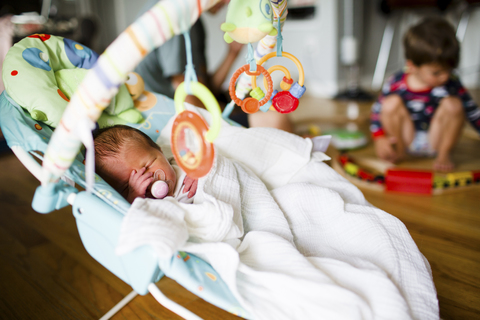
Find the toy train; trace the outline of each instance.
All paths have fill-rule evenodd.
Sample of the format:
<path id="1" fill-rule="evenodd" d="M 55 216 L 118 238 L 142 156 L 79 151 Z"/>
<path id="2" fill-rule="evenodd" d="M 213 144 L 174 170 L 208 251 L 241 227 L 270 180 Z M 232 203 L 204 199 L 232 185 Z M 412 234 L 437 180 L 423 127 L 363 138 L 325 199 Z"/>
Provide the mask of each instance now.
<path id="1" fill-rule="evenodd" d="M 342 155 L 339 157 L 339 161 L 342 165 L 345 171 L 351 176 L 356 177 L 362 180 L 369 182 L 374 182 L 382 184 L 386 181 L 383 175 L 376 175 L 371 172 L 364 169 L 359 166 L 352 161 L 347 155 Z"/>
<path id="2" fill-rule="evenodd" d="M 396 191 L 413 193 L 430 194 L 436 191 L 458 187 L 467 186 L 474 184 L 480 184 L 480 171 L 473 171 L 459 172 L 444 174 L 439 174 L 426 170 L 396 169 L 388 169 L 385 175 L 377 175 L 361 167 L 357 164 L 346 154 L 342 154 L 338 157 L 338 161 L 348 175 L 360 180 L 370 183 L 376 183 L 384 185 L 386 191 Z"/>

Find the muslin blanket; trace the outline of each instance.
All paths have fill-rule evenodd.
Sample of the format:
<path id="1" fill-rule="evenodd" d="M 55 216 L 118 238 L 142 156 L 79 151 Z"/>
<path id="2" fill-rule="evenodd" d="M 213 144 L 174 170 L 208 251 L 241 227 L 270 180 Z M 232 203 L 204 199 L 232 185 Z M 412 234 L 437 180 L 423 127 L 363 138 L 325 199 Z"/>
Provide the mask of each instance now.
<path id="1" fill-rule="evenodd" d="M 323 162 L 329 159 L 324 153 L 312 151 L 312 141 L 274 129 L 264 128 L 247 129 L 224 125 L 215 143 L 216 157 L 213 168 L 208 175 L 200 179 L 194 204 L 181 204 L 172 199 L 157 200 L 136 199 L 124 220 L 117 252 L 121 254 L 144 244 L 150 244 L 160 257 L 167 258 L 177 250 L 184 250 L 203 258 L 218 272 L 240 304 L 256 319 L 439 319 L 438 303 L 429 264 L 419 251 L 403 223 L 393 216 L 369 204 L 358 189 Z M 159 142 L 169 142 L 170 124 L 163 131 Z"/>

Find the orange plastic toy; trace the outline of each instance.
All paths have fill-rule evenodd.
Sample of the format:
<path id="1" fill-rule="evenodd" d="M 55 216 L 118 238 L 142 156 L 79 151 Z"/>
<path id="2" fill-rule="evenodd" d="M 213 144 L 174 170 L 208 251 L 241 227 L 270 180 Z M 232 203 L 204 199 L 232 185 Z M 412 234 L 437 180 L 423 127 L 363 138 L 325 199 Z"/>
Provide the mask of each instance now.
<path id="1" fill-rule="evenodd" d="M 244 112 L 249 114 L 257 112 L 260 108 L 262 106 L 269 101 L 273 91 L 273 82 L 271 78 L 270 74 L 266 69 L 259 65 L 257 65 L 257 72 L 250 72 L 250 65 L 246 64 L 238 69 L 233 75 L 230 81 L 229 86 L 229 91 L 231 99 L 238 105 L 241 107 Z M 241 100 L 236 96 L 235 92 L 235 88 L 236 82 L 239 76 L 244 72 L 254 78 L 262 74 L 263 74 L 267 83 L 265 87 L 267 88 L 267 92 L 266 96 L 260 88 L 256 91 L 252 90 L 253 97 L 249 97 L 243 100 Z"/>

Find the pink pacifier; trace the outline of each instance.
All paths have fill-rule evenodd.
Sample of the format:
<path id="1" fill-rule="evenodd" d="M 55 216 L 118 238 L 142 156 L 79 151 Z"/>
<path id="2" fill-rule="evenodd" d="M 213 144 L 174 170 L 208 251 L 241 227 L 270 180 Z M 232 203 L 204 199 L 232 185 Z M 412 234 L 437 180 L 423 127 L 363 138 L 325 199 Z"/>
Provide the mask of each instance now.
<path id="1" fill-rule="evenodd" d="M 154 176 L 155 181 L 149 186 L 150 192 L 152 196 L 158 199 L 162 199 L 166 197 L 169 191 L 169 187 L 167 183 L 167 182 L 164 181 L 166 177 L 164 171 L 160 169 L 159 169 L 155 171 Z"/>

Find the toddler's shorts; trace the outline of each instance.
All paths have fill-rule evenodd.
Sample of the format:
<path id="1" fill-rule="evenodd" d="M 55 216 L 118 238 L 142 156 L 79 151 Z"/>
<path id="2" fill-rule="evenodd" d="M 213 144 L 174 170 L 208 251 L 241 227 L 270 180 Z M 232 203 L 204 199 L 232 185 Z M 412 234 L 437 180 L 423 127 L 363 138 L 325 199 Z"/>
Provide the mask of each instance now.
<path id="1" fill-rule="evenodd" d="M 425 156 L 432 157 L 436 155 L 436 151 L 434 150 L 430 144 L 429 138 L 428 135 L 428 131 L 424 131 L 418 130 L 420 131 L 416 131 L 414 139 L 408 148 L 408 153 L 412 155 L 419 156 Z"/>

